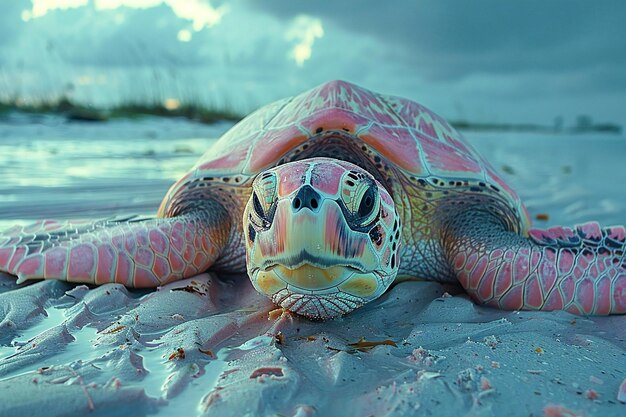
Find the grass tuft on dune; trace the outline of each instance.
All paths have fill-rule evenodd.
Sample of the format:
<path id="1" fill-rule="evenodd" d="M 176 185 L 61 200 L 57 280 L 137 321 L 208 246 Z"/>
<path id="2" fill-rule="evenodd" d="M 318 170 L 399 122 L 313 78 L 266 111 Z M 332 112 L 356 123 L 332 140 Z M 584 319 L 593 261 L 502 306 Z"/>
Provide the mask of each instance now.
<path id="1" fill-rule="evenodd" d="M 198 103 L 173 101 L 159 102 L 124 102 L 107 108 L 77 103 L 66 97 L 56 99 L 26 101 L 16 98 L 0 100 L 0 118 L 4 114 L 16 111 L 35 114 L 52 114 L 61 115 L 72 121 L 79 121 L 102 122 L 113 119 L 127 118 L 132 119 L 149 116 L 184 118 L 190 120 L 208 124 L 224 121 L 240 121 L 244 116 L 231 109 L 206 106 Z"/>

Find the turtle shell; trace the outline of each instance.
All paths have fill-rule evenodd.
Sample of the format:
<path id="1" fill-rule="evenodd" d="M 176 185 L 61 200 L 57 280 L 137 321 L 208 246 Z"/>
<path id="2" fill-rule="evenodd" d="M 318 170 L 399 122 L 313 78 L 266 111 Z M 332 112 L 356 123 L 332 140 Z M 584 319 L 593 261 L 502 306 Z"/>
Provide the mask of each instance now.
<path id="1" fill-rule="evenodd" d="M 522 231 L 528 227 L 528 216 L 518 196 L 500 177 L 495 171 L 446 120 L 422 105 L 404 98 L 379 94 L 345 81 L 331 81 L 291 98 L 280 100 L 263 107 L 248 116 L 228 131 L 205 153 L 191 170 L 173 186 L 164 202 L 165 207 L 170 202 L 173 193 L 184 199 L 184 185 L 205 180 L 225 179 L 232 185 L 248 186 L 252 178 L 261 171 L 285 162 L 285 157 L 325 133 L 337 132 L 347 141 L 354 141 L 354 149 L 371 149 L 384 161 L 409 178 L 449 183 L 461 181 L 497 196 L 518 213 Z"/>

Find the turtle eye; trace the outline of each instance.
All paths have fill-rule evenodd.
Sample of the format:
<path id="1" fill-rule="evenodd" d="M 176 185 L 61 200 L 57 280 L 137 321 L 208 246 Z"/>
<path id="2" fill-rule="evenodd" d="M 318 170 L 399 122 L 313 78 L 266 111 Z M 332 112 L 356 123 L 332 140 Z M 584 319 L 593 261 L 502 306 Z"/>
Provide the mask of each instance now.
<path id="1" fill-rule="evenodd" d="M 357 213 L 360 218 L 364 218 L 371 214 L 374 208 L 375 194 L 374 189 L 370 186 L 362 197 Z"/>
<path id="2" fill-rule="evenodd" d="M 372 224 L 376 219 L 380 211 L 380 198 L 378 188 L 374 179 L 360 172 L 350 171 L 344 175 L 343 188 L 339 200 L 343 209 L 347 220 L 353 230 L 360 230 Z"/>
<path id="3" fill-rule="evenodd" d="M 255 190 L 252 195 L 252 207 L 249 218 L 250 222 L 260 229 L 266 229 L 270 227 L 272 222 L 275 209 L 274 205 L 270 205 L 266 210 L 261 202 Z"/>
<path id="4" fill-rule="evenodd" d="M 250 204 L 250 219 L 254 224 L 260 228 L 270 228 L 276 207 L 275 204 L 277 197 L 277 184 L 276 175 L 271 172 L 265 172 L 254 181 Z"/>
<path id="5" fill-rule="evenodd" d="M 377 188 L 375 184 L 370 184 L 362 195 L 358 208 L 355 214 L 355 221 L 361 226 L 367 226 L 375 220 L 377 216 L 377 212 L 376 208 L 379 207 Z"/>
<path id="6" fill-rule="evenodd" d="M 259 200 L 256 192 L 253 192 L 253 208 L 256 215 L 262 219 L 266 219 L 266 216 Z"/>

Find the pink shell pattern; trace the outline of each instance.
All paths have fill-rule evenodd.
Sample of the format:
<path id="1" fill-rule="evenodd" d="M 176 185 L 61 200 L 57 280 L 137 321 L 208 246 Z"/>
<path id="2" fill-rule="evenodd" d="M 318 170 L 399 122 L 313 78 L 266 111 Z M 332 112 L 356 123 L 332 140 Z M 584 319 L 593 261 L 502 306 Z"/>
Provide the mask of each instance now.
<path id="1" fill-rule="evenodd" d="M 445 179 L 465 179 L 482 181 L 500 190 L 500 196 L 519 209 L 524 223 L 528 221 L 527 214 L 517 195 L 499 176 L 495 171 L 446 120 L 422 105 L 404 98 L 379 94 L 345 81 L 330 81 L 294 97 L 269 104 L 252 113 L 222 136 L 203 156 L 190 172 L 179 183 L 190 178 L 242 175 L 247 178 L 278 164 L 282 157 L 317 134 L 328 130 L 339 130 L 353 134 L 355 147 L 361 147 L 364 142 L 376 151 L 382 158 L 408 175 L 419 178 L 434 176 Z"/>

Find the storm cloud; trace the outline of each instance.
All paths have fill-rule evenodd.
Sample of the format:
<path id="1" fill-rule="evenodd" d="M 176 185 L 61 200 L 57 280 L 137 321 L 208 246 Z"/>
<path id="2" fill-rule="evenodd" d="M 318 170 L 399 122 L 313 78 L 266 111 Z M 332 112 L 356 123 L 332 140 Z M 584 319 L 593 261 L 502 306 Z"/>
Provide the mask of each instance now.
<path id="1" fill-rule="evenodd" d="M 158 99 L 174 96 L 185 98 L 222 97 L 224 101 L 244 111 L 283 96 L 290 95 L 330 79 L 342 78 L 374 89 L 415 99 L 450 117 L 476 120 L 550 123 L 558 115 L 570 121 L 583 112 L 598 120 L 626 121 L 626 24 L 626 3 L 617 0 L 597 2 L 570 0 L 508 2 L 495 0 L 460 1 L 444 0 L 398 0 L 385 5 L 373 0 L 345 1 L 322 0 L 305 2 L 288 0 L 254 1 L 93 0 L 35 1 L 18 0 L 0 3 L 0 94 L 11 95 L 18 84 L 21 94 L 52 94 L 70 83 L 77 99 L 95 102 L 146 96 Z M 62 3 L 72 7 L 56 7 Z"/>
<path id="2" fill-rule="evenodd" d="M 626 71 L 626 26 L 624 22 L 626 3 L 619 1 L 590 2 L 582 0 L 558 0 L 552 1 L 530 0 L 518 2 L 495 0 L 462 1 L 446 0 L 395 1 L 384 8 L 376 0 L 365 0 L 357 2 L 337 2 L 330 0 L 311 2 L 295 2 L 287 0 L 277 0 L 270 2 L 249 1 L 249 5 L 272 13 L 285 19 L 304 13 L 319 17 L 347 30 L 366 36 L 374 36 L 386 45 L 403 45 L 407 60 L 419 65 L 419 70 L 434 78 L 444 77 L 459 78 L 474 72 L 514 73 L 527 70 L 554 71 L 589 69 L 601 66 L 614 67 Z"/>

